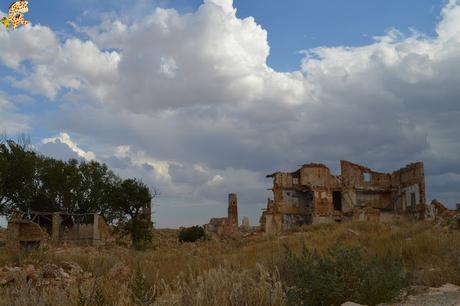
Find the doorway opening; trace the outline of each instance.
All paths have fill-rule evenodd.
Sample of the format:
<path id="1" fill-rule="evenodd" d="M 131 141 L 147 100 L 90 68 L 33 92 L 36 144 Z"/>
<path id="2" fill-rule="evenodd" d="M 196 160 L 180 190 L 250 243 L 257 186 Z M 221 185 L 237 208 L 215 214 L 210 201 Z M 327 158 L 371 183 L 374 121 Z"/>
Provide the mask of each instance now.
<path id="1" fill-rule="evenodd" d="M 341 193 L 340 191 L 333 191 L 333 206 L 335 211 L 342 211 Z"/>

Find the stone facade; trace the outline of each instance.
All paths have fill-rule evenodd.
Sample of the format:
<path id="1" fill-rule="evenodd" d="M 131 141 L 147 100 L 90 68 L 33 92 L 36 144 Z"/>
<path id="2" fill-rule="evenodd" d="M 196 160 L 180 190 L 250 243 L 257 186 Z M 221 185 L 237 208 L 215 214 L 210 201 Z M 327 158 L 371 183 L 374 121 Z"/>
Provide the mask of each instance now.
<path id="1" fill-rule="evenodd" d="M 38 247 L 41 244 L 49 240 L 49 236 L 44 229 L 43 229 L 37 224 L 29 220 L 23 218 L 17 215 L 13 215 L 8 221 L 8 225 L 6 239 L 6 243 L 7 249 L 11 251 L 12 253 L 16 253 L 22 250 L 27 250 Z"/>
<path id="2" fill-rule="evenodd" d="M 381 216 L 391 214 L 409 216 L 415 218 L 424 218 L 426 205 L 425 192 L 424 166 L 422 162 L 413 163 L 392 173 L 381 173 L 360 165 L 342 160 L 341 165 L 341 175 L 333 175 L 328 167 L 322 164 L 312 163 L 304 165 L 295 172 L 277 172 L 267 176 L 273 179 L 273 200 L 268 198 L 267 207 L 261 218 L 261 225 L 265 232 L 270 233 L 283 231 L 307 224 L 314 224 L 346 220 L 380 220 Z"/>
<path id="3" fill-rule="evenodd" d="M 207 233 L 211 238 L 218 239 L 232 239 L 239 238 L 240 235 L 239 230 L 238 207 L 237 196 L 234 192 L 228 195 L 228 213 L 227 217 L 219 218 L 211 218 L 209 223 L 205 227 Z"/>
<path id="4" fill-rule="evenodd" d="M 52 213 L 34 212 L 27 215 L 15 215 L 11 217 L 8 223 L 7 234 L 7 244 L 10 250 L 14 252 L 40 246 L 43 242 L 48 242 L 55 246 L 66 245 L 89 246 L 96 246 L 105 245 L 110 236 L 110 232 L 109 227 L 103 218 L 98 214 L 71 214 L 56 212 Z"/>

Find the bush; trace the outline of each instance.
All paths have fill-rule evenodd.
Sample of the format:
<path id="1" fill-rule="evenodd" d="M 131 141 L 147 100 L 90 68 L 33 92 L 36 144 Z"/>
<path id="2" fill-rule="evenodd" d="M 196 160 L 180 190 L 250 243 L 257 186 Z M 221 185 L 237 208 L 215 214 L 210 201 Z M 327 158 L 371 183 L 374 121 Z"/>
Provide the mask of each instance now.
<path id="1" fill-rule="evenodd" d="M 152 305 L 155 300 L 156 293 L 154 289 L 149 286 L 146 282 L 146 278 L 142 271 L 139 262 L 138 264 L 133 277 L 130 285 L 132 294 L 131 294 L 133 305 Z"/>
<path id="2" fill-rule="evenodd" d="M 178 235 L 180 243 L 181 242 L 195 242 L 201 239 L 205 239 L 205 232 L 203 227 L 201 226 L 192 226 L 194 227 L 185 228 L 181 228 Z"/>
<path id="3" fill-rule="evenodd" d="M 150 246 L 152 242 L 153 236 L 151 225 L 148 221 L 141 218 L 139 220 L 135 220 L 131 219 L 128 223 L 128 229 L 131 235 L 134 248 L 140 250 L 145 250 L 149 246 Z"/>
<path id="4" fill-rule="evenodd" d="M 410 285 L 410 274 L 405 271 L 402 262 L 389 256 L 375 256 L 371 258 L 365 258 L 363 249 L 358 247 L 345 247 L 338 243 L 323 254 L 309 250 L 304 246 L 301 255 L 296 255 L 288 248 L 285 261 L 280 264 L 281 277 L 287 288 L 288 301 L 290 305 L 340 305 L 347 301 L 370 305 L 374 305 L 392 300 L 400 294 L 401 290 Z"/>

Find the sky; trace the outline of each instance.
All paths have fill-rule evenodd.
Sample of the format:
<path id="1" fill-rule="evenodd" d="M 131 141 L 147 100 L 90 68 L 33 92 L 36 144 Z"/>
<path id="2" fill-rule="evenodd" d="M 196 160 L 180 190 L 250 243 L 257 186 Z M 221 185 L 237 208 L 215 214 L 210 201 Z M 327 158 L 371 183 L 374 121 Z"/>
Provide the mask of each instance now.
<path id="1" fill-rule="evenodd" d="M 292 0 L 207 0 L 203 1 L 91 0 L 44 1 L 30 0 L 26 19 L 32 23 L 13 31 L 0 28 L 0 130 L 14 136 L 19 133 L 29 134 L 37 151 L 61 159 L 76 158 L 104 162 L 122 177 L 137 177 L 161 192 L 154 202 L 155 220 L 158 227 L 175 227 L 207 223 L 211 217 L 225 216 L 228 193 L 238 193 L 240 216 L 248 216 L 255 225 L 268 199 L 272 182 L 264 176 L 277 170 L 290 171 L 307 162 L 322 162 L 339 175 L 339 160 L 344 159 L 366 165 L 378 171 L 393 171 L 412 161 L 425 161 L 427 200 L 437 198 L 451 207 L 460 201 L 460 86 L 460 2 L 425 0 L 348 1 Z M 11 3 L 1 0 L 0 15 L 4 15 Z"/>

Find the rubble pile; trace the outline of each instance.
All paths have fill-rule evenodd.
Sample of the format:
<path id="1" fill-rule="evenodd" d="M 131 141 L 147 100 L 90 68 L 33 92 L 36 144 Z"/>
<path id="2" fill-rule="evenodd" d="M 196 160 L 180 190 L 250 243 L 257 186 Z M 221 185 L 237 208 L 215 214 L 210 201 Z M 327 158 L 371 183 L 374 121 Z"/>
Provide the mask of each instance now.
<path id="1" fill-rule="evenodd" d="M 33 264 L 29 264 L 12 266 L 5 266 L 0 269 L 0 286 L 6 286 L 16 284 L 26 283 L 39 286 L 44 285 L 51 285 L 68 284 L 82 280 L 92 278 L 92 274 L 88 272 L 84 272 L 82 268 L 78 264 L 71 262 L 63 262 L 59 265 L 53 264 L 46 264 L 41 267 L 37 267 Z"/>

